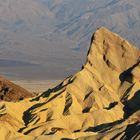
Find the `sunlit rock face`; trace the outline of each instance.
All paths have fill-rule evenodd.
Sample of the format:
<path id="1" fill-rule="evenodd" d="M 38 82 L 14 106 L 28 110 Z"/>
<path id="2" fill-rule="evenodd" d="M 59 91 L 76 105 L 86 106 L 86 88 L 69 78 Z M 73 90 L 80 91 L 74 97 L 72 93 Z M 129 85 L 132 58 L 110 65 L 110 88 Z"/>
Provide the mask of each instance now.
<path id="1" fill-rule="evenodd" d="M 38 95 L 38 96 L 15 103 L 2 102 L 0 112 L 1 113 L 0 120 L 0 134 L 3 139 L 35 139 L 39 140 L 54 139 L 54 140 L 59 139 L 63 140 L 66 139 L 91 140 L 98 139 L 106 140 L 111 139 L 135 139 L 139 140 L 140 136 L 140 107 L 139 103 L 140 97 L 140 67 L 139 65 L 140 61 L 139 57 L 140 55 L 140 51 L 118 35 L 101 26 L 92 36 L 90 48 L 87 54 L 87 58 L 85 63 L 80 71 L 64 80 L 63 82 L 56 87 Z M 14 110 L 19 110 L 15 115 Z"/>

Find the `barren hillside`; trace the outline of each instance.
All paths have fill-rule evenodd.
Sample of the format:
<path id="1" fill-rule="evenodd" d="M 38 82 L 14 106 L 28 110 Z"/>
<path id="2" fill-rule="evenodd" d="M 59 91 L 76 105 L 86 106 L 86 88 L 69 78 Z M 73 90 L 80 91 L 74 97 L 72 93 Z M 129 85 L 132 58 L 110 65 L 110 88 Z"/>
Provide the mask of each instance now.
<path id="1" fill-rule="evenodd" d="M 67 139 L 74 140 L 72 139 L 85 140 L 98 140 L 96 139 L 105 140 L 129 140 L 131 139 L 140 140 L 140 103 L 139 105 L 140 97 L 140 51 L 118 35 L 102 27 L 97 30 L 92 37 L 91 41 L 91 45 L 87 55 L 86 63 L 85 63 L 80 71 L 64 80 L 64 81 L 54 88 L 46 91 L 35 97 L 24 100 L 16 103 L 6 102 L 0 102 L 0 135 L 2 140 L 14 139 L 31 140 L 62 140 Z"/>

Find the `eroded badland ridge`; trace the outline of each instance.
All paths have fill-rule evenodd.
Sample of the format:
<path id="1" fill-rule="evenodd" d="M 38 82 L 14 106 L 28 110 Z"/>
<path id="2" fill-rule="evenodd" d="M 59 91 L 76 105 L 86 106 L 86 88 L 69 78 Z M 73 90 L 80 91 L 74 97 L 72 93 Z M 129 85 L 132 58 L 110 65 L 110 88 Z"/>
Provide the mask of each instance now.
<path id="1" fill-rule="evenodd" d="M 102 27 L 95 32 L 91 40 L 91 45 L 87 56 L 87 60 L 85 64 L 79 72 L 63 81 L 60 85 L 41 94 L 35 97 L 23 100 L 15 103 L 11 102 L 0 102 L 0 135 L 3 140 L 12 139 L 33 140 L 66 139 L 90 140 L 99 139 L 108 140 L 121 139 L 125 140 L 134 139 L 140 140 L 140 65 L 140 51 L 118 35 Z"/>
<path id="2" fill-rule="evenodd" d="M 5 101 L 10 101 L 8 102 L 12 101 L 14 102 L 25 99 L 26 98 L 33 97 L 33 94 L 19 86 L 13 83 L 2 77 L 0 77 L 0 101 L 4 100 Z"/>

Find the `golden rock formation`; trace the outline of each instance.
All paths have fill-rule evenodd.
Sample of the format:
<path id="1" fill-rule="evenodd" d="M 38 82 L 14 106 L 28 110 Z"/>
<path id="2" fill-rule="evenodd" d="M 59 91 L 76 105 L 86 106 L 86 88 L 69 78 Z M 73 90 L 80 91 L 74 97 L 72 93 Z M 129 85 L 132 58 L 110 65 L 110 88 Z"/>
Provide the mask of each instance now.
<path id="1" fill-rule="evenodd" d="M 111 140 L 119 139 L 128 140 L 133 138 L 139 140 L 140 138 L 140 63 L 140 52 L 139 50 L 116 34 L 102 27 L 95 32 L 91 40 L 91 45 L 87 57 L 86 63 L 78 73 L 66 79 L 58 86 L 43 93 L 38 96 L 14 103 L 5 101 L 0 103 L 0 135 L 2 140 L 12 139 L 33 140 L 56 140 L 63 139 L 94 140 L 98 139 L 105 140 L 113 139 Z"/>

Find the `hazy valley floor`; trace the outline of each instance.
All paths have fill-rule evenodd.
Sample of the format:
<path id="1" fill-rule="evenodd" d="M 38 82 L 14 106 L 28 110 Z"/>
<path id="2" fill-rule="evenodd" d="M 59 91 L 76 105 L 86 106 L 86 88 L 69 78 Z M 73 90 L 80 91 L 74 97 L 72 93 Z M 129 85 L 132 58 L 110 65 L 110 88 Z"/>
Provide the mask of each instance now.
<path id="1" fill-rule="evenodd" d="M 32 80 L 13 80 L 12 82 L 18 85 L 19 85 L 24 88 L 31 92 L 38 93 L 46 91 L 46 89 L 52 88 L 59 84 L 61 81 L 62 80 L 34 80 L 30 79 Z"/>

